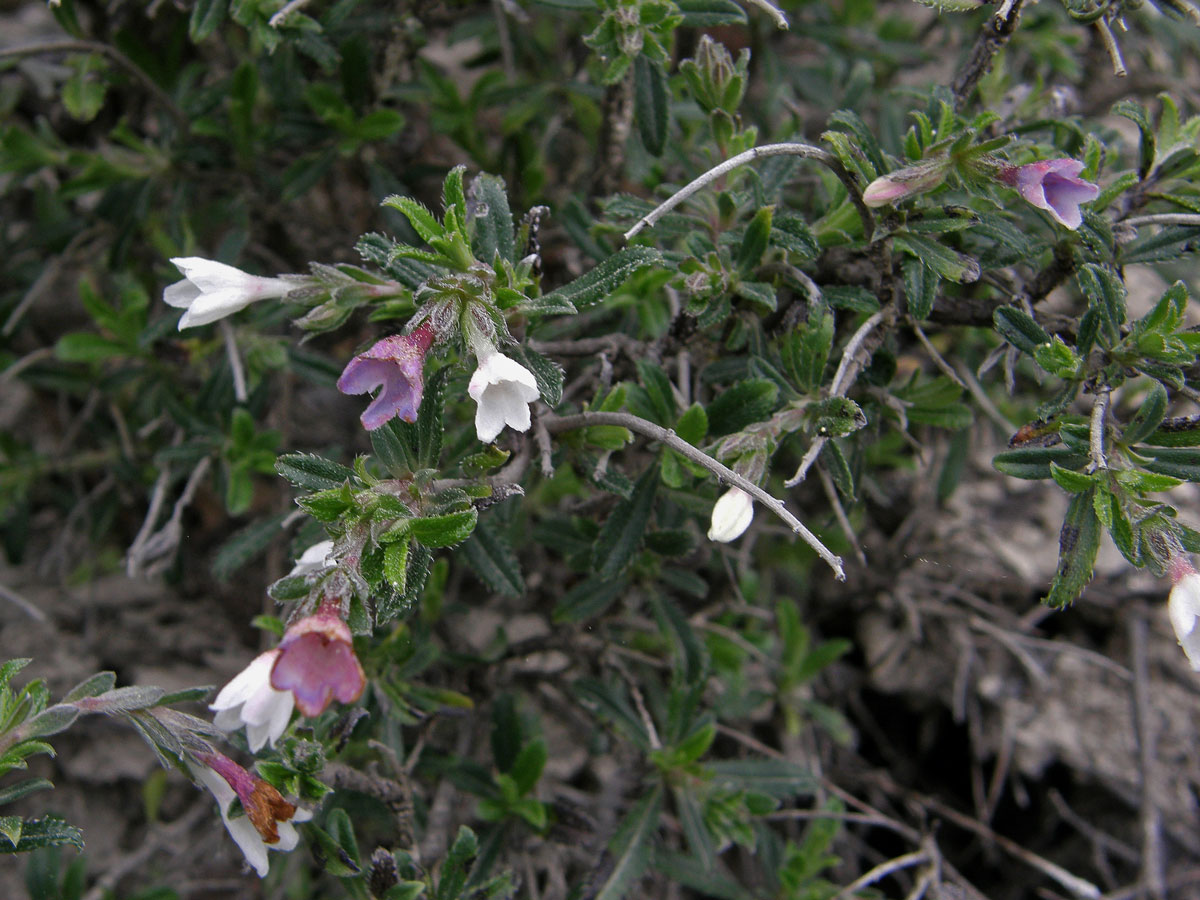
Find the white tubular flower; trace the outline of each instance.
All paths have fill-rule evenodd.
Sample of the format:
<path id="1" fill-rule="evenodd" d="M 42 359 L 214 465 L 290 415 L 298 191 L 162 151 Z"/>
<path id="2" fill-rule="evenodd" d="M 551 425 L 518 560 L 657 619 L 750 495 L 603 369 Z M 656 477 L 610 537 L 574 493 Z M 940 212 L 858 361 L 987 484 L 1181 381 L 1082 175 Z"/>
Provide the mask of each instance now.
<path id="1" fill-rule="evenodd" d="M 1178 641 L 1186 654 L 1193 669 L 1200 672 L 1200 575 L 1193 571 L 1180 578 L 1171 590 L 1168 601 L 1168 613 Z"/>
<path id="2" fill-rule="evenodd" d="M 304 551 L 289 573 L 289 577 L 299 575 L 306 575 L 336 564 L 336 558 L 331 555 L 334 545 L 332 540 L 325 540 L 312 545 Z"/>
<path id="3" fill-rule="evenodd" d="M 753 500 L 749 494 L 735 487 L 730 489 L 717 500 L 713 507 L 711 525 L 707 535 L 710 540 L 721 542 L 730 542 L 741 536 L 751 524 L 754 515 Z"/>
<path id="4" fill-rule="evenodd" d="M 469 382 L 468 393 L 477 403 L 475 422 L 478 439 L 485 443 L 493 441 L 506 425 L 520 432 L 526 432 L 531 424 L 529 405 L 540 396 L 534 375 L 526 368 L 504 354 L 494 351 L 482 357 Z"/>
<path id="5" fill-rule="evenodd" d="M 191 772 L 213 795 L 218 804 L 221 817 L 229 833 L 259 877 L 265 877 L 269 869 L 268 849 L 286 852 L 294 850 L 300 838 L 293 823 L 306 821 L 312 818 L 312 811 L 297 807 L 284 799 L 273 787 L 218 752 L 199 756 L 200 765 L 190 765 Z M 229 817 L 229 807 L 235 797 L 240 800 L 245 814 L 236 818 Z"/>
<path id="6" fill-rule="evenodd" d="M 229 733 L 245 725 L 250 750 L 255 753 L 266 743 L 274 744 L 287 728 L 294 706 L 294 697 L 291 691 L 276 690 L 270 683 L 272 670 L 280 652 L 278 648 L 262 653 L 223 688 L 209 707 L 216 712 L 214 726 Z"/>
<path id="7" fill-rule="evenodd" d="M 177 326 L 181 330 L 207 324 L 239 311 L 255 301 L 284 296 L 296 286 L 285 279 L 254 276 L 226 264 L 198 257 L 171 258 L 186 278 L 164 289 L 163 300 L 170 306 L 186 309 Z"/>

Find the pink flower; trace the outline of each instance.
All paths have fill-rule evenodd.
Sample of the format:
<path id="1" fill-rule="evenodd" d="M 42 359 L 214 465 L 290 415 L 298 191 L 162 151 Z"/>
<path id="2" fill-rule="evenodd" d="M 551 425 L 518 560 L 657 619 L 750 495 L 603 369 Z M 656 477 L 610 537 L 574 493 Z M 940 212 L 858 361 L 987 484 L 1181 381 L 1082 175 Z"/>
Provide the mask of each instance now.
<path id="1" fill-rule="evenodd" d="M 269 868 L 267 849 L 289 852 L 296 847 L 299 837 L 293 823 L 306 821 L 312 817 L 311 811 L 298 808 L 284 799 L 276 789 L 219 752 L 196 754 L 200 766 L 190 765 L 191 772 L 213 795 L 218 803 L 221 816 L 230 834 L 260 877 L 265 877 Z M 236 796 L 246 814 L 232 819 L 228 808 Z"/>
<path id="2" fill-rule="evenodd" d="M 291 691 L 297 707 L 304 716 L 314 717 L 323 712 L 334 698 L 343 703 L 352 703 L 360 697 L 365 687 L 365 674 L 354 652 L 350 630 L 332 603 L 326 602 L 313 614 L 299 620 L 288 628 L 278 648 L 279 653 L 271 673 L 270 686 L 278 691 Z"/>
<path id="3" fill-rule="evenodd" d="M 1200 671 L 1200 577 L 1186 557 L 1179 555 L 1171 558 L 1168 568 L 1174 585 L 1168 598 L 1168 614 L 1178 640 L 1194 670 Z"/>
<path id="4" fill-rule="evenodd" d="M 1099 194 L 1098 186 L 1077 177 L 1084 166 L 1082 162 L 1066 158 L 1060 158 L 1032 163 L 1017 167 L 1005 167 L 998 172 L 1000 180 L 1016 188 L 1024 199 L 1032 205 L 1047 212 L 1063 226 L 1073 230 L 1077 229 L 1082 223 L 1080 204 L 1094 200 Z"/>
<path id="5" fill-rule="evenodd" d="M 863 203 L 869 207 L 876 207 L 897 202 L 911 196 L 928 192 L 942 184 L 946 179 L 949 169 L 945 159 L 935 159 L 894 171 L 875 179 L 864 191 L 862 197 Z"/>
<path id="6" fill-rule="evenodd" d="M 425 322 L 409 335 L 397 335 L 383 338 L 366 351 L 354 357 L 347 365 L 337 383 L 338 390 L 347 394 L 361 394 L 382 386 L 383 390 L 375 397 L 360 418 L 366 430 L 375 430 L 397 415 L 408 423 L 416 420 L 423 393 L 422 369 L 425 357 L 434 339 L 433 327 Z"/>

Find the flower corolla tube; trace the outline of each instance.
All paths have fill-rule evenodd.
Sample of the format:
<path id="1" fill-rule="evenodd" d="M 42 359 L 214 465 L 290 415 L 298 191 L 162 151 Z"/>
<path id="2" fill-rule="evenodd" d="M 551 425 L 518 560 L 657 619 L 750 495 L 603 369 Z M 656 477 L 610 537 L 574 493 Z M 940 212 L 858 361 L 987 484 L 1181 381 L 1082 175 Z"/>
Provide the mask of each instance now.
<path id="1" fill-rule="evenodd" d="M 275 690 L 291 692 L 297 707 L 304 716 L 315 717 L 325 710 L 333 698 L 342 703 L 352 703 L 360 697 L 365 687 L 365 674 L 354 652 L 350 630 L 331 603 L 326 603 L 314 613 L 299 620 L 288 628 L 278 648 L 278 655 L 271 670 L 270 684 Z"/>
<path id="2" fill-rule="evenodd" d="M 527 431 L 531 424 L 530 404 L 539 398 L 539 392 L 534 374 L 512 359 L 494 350 L 481 357 L 468 385 L 468 394 L 477 404 L 475 423 L 478 439 L 485 443 L 493 441 L 506 426 L 521 432 Z"/>
<path id="3" fill-rule="evenodd" d="M 172 263 L 185 275 L 184 279 L 165 288 L 162 298 L 167 304 L 185 311 L 178 324 L 179 330 L 211 323 L 239 311 L 254 302 L 265 299 L 283 297 L 297 285 L 283 278 L 254 276 L 226 264 L 198 257 L 171 258 Z"/>
<path id="4" fill-rule="evenodd" d="M 397 335 L 383 338 L 366 351 L 354 357 L 346 366 L 337 383 L 338 390 L 347 394 L 360 394 L 382 387 L 362 415 L 360 419 L 365 429 L 374 431 L 396 416 L 409 423 L 416 420 L 423 394 L 423 364 L 434 337 L 432 327 L 426 323 L 407 335 Z"/>

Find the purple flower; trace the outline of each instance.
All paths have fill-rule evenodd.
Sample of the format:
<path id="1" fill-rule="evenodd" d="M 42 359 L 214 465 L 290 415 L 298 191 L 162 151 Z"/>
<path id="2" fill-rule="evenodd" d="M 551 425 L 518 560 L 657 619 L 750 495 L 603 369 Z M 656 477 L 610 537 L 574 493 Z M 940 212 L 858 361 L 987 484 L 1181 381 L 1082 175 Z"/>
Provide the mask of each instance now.
<path id="1" fill-rule="evenodd" d="M 304 716 L 314 717 L 323 712 L 334 698 L 343 703 L 350 703 L 360 698 L 365 686 L 365 674 L 354 652 L 350 630 L 339 614 L 334 603 L 326 602 L 313 614 L 301 619 L 288 628 L 278 648 L 279 653 L 270 676 L 270 686 L 278 691 L 290 691 L 294 697 L 296 706 Z"/>
<path id="2" fill-rule="evenodd" d="M 1017 188 L 1022 197 L 1033 206 L 1046 211 L 1063 226 L 1073 230 L 1077 229 L 1083 222 L 1079 204 L 1095 200 L 1099 193 L 1099 186 L 1078 178 L 1084 163 L 1072 159 L 1060 158 L 1032 163 L 1017 167 L 1008 167 L 1001 170 L 998 175 L 1002 181 Z"/>
<path id="3" fill-rule="evenodd" d="M 375 430 L 397 415 L 406 422 L 415 422 L 421 402 L 423 390 L 422 370 L 425 357 L 434 339 L 432 327 L 424 324 L 408 335 L 397 335 L 383 338 L 366 351 L 354 357 L 347 365 L 337 383 L 337 388 L 345 394 L 361 394 L 382 386 L 381 390 L 361 416 L 361 422 L 366 430 Z"/>

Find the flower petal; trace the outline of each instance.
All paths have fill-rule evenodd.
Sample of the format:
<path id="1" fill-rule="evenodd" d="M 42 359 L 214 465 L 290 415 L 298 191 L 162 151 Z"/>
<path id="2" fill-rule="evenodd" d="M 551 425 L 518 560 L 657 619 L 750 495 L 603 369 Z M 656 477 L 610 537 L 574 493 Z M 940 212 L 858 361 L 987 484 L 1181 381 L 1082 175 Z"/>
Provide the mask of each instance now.
<path id="1" fill-rule="evenodd" d="M 276 649 L 261 654 L 227 684 L 221 690 L 209 708 L 213 710 L 226 710 L 245 703 L 264 686 L 269 687 L 270 672 L 278 653 Z"/>
<path id="2" fill-rule="evenodd" d="M 164 302 L 171 306 L 178 308 L 187 308 L 202 293 L 196 285 L 186 279 L 167 286 L 164 290 L 163 295 Z"/>

